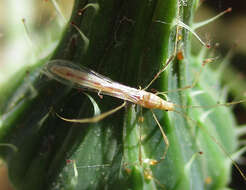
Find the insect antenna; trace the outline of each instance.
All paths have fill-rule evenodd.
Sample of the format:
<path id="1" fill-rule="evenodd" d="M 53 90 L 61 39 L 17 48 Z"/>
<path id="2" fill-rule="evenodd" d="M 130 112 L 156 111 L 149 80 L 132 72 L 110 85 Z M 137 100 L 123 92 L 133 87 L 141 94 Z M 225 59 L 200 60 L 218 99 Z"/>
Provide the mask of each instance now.
<path id="1" fill-rule="evenodd" d="M 228 106 L 226 107 L 238 104 L 245 102 L 246 102 L 246 100 L 240 100 L 236 101 L 223 103 L 219 103 L 214 105 L 201 106 L 195 105 L 189 105 L 185 106 L 187 105 L 182 105 L 174 104 L 174 106 L 181 108 L 185 108 L 183 109 L 188 108 L 214 108 L 220 106 Z"/>

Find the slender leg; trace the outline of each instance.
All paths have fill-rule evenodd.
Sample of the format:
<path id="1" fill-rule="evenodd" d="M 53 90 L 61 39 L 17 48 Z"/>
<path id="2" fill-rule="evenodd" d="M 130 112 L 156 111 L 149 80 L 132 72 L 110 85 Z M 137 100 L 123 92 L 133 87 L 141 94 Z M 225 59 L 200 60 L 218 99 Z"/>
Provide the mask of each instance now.
<path id="1" fill-rule="evenodd" d="M 174 59 L 174 55 L 172 55 L 168 60 L 166 64 L 164 66 L 154 77 L 150 82 L 143 90 L 144 90 L 148 89 L 150 85 L 152 85 L 153 82 L 158 78 L 161 73 L 165 71 L 168 66 L 172 61 Z"/>
<path id="2" fill-rule="evenodd" d="M 180 28 L 177 24 L 176 28 L 176 32 L 175 43 L 174 51 L 172 55 L 168 59 L 166 63 L 163 67 L 154 77 L 150 82 L 143 90 L 144 90 L 148 89 L 150 85 L 152 85 L 153 82 L 159 77 L 161 73 L 165 71 L 169 64 L 172 62 L 176 55 L 178 42 L 179 40 L 179 34 Z"/>
<path id="3" fill-rule="evenodd" d="M 141 126 L 143 122 L 144 118 L 142 115 L 142 107 L 140 107 L 140 115 L 141 115 L 138 119 L 139 126 L 138 124 L 139 128 L 139 162 L 142 167 L 142 149 L 141 151 L 142 145 L 142 139 Z"/>
<path id="4" fill-rule="evenodd" d="M 164 160 L 168 150 L 169 146 L 169 141 L 165 133 L 162 128 L 162 127 L 159 122 L 156 116 L 152 110 L 151 111 L 153 116 L 160 130 L 164 141 L 166 145 L 163 155 L 160 159 L 160 161 L 157 161 L 156 164 L 161 161 Z"/>
<path id="5" fill-rule="evenodd" d="M 207 63 L 210 63 L 217 59 L 218 58 L 210 58 L 205 60 L 204 60 L 201 68 L 196 74 L 195 78 L 192 84 L 186 86 L 181 88 L 179 88 L 172 90 L 162 92 L 158 92 L 156 93 L 157 95 L 162 94 L 162 95 L 165 94 L 172 92 L 176 92 L 181 91 L 188 89 L 194 88 L 198 82 L 203 69 L 204 69 L 205 65 L 207 65 Z"/>
<path id="6" fill-rule="evenodd" d="M 124 101 L 123 104 L 122 104 L 119 106 L 109 111 L 103 113 L 97 116 L 89 118 L 77 119 L 68 119 L 61 116 L 56 113 L 57 116 L 61 119 L 68 122 L 79 123 L 95 123 L 109 116 L 110 115 L 111 115 L 116 112 L 122 108 L 126 105 L 126 101 Z"/>

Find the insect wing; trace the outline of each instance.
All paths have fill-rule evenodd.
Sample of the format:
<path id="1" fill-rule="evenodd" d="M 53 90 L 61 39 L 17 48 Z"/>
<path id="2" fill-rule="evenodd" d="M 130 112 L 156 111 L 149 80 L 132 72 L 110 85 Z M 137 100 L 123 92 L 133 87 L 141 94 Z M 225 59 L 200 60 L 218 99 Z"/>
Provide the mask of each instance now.
<path id="1" fill-rule="evenodd" d="M 54 79 L 66 85 L 81 89 L 81 88 L 89 90 L 95 89 L 93 90 L 99 90 L 96 84 L 102 84 L 106 85 L 106 83 L 112 84 L 111 83 L 113 82 L 111 80 L 93 71 L 85 67 L 79 66 L 74 64 L 70 61 L 62 60 L 52 60 L 47 63 L 44 69 L 44 73 L 49 77 Z"/>
<path id="2" fill-rule="evenodd" d="M 71 61 L 59 60 L 53 60 L 48 62 L 44 69 L 44 73 L 50 77 L 66 85 L 81 89 L 85 89 L 91 91 L 95 91 L 105 95 L 107 95 L 115 97 L 135 103 L 137 103 L 139 99 L 140 95 L 140 90 L 135 89 L 113 81 L 106 77 L 97 73 L 96 72 L 85 67 L 75 65 Z"/>

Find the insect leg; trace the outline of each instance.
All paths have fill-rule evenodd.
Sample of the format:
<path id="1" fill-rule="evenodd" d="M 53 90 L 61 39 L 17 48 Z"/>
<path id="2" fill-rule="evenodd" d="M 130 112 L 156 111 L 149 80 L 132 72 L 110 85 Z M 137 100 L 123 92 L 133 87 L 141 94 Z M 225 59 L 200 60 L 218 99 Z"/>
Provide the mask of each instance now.
<path id="1" fill-rule="evenodd" d="M 217 57 L 215 58 L 209 58 L 204 60 L 202 64 L 202 66 L 198 72 L 197 72 L 193 82 L 192 83 L 192 84 L 185 86 L 184 87 L 175 89 L 162 92 L 157 92 L 156 95 L 162 94 L 163 95 L 171 92 L 175 92 L 182 91 L 187 89 L 191 89 L 195 87 L 199 81 L 200 76 L 202 72 L 202 71 L 207 64 L 212 62 L 216 60 L 217 58 Z"/>
<path id="2" fill-rule="evenodd" d="M 162 127 L 153 111 L 151 110 L 153 116 L 155 121 L 156 121 L 157 124 L 160 130 L 164 141 L 166 145 L 163 155 L 160 159 L 160 161 L 156 161 L 151 163 L 150 164 L 154 165 L 163 160 L 164 160 L 168 150 L 170 143 L 169 145 L 169 141 L 163 129 L 162 128 Z"/>
<path id="3" fill-rule="evenodd" d="M 121 105 L 109 111 L 103 113 L 97 116 L 92 117 L 88 118 L 78 119 L 68 119 L 63 117 L 56 113 L 57 116 L 61 119 L 68 122 L 79 123 L 95 123 L 103 119 L 116 112 L 122 108 L 126 105 L 126 101 L 124 101 Z"/>
<path id="4" fill-rule="evenodd" d="M 139 147 L 138 145 L 139 149 L 139 162 L 142 167 L 142 150 L 141 152 L 142 144 L 142 139 L 141 126 L 142 122 L 143 124 L 144 118 L 142 115 L 142 107 L 140 107 L 140 116 L 138 120 L 139 124 L 140 123 L 138 126 L 139 126 Z"/>
<path id="5" fill-rule="evenodd" d="M 151 86 L 154 81 L 158 78 L 161 73 L 165 71 L 168 66 L 173 60 L 175 56 L 173 54 L 167 61 L 167 62 L 164 66 L 154 77 L 150 82 L 143 90 L 145 90 L 149 88 L 149 86 Z"/>
<path id="6" fill-rule="evenodd" d="M 174 50 L 172 54 L 168 59 L 166 63 L 163 67 L 154 77 L 150 82 L 143 90 L 145 90 L 149 88 L 149 86 L 151 86 L 154 81 L 159 77 L 161 73 L 165 71 L 168 66 L 174 59 L 176 55 L 179 38 L 179 35 L 181 28 L 179 25 L 176 25 L 176 34 L 175 41 Z M 179 14 L 179 8 L 178 10 L 178 16 Z"/>

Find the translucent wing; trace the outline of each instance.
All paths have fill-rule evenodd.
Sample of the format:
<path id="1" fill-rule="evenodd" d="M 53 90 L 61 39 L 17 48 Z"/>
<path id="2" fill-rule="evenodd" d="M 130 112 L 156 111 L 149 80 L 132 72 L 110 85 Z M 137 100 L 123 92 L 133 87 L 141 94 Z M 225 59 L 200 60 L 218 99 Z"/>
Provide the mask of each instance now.
<path id="1" fill-rule="evenodd" d="M 103 94 L 115 97 L 135 103 L 139 101 L 140 94 L 140 90 L 126 86 L 116 82 L 85 67 L 79 66 L 74 64 L 70 61 L 60 60 L 52 60 L 45 65 L 44 72 L 46 75 L 66 85 L 69 85 L 76 88 L 99 92 Z"/>

